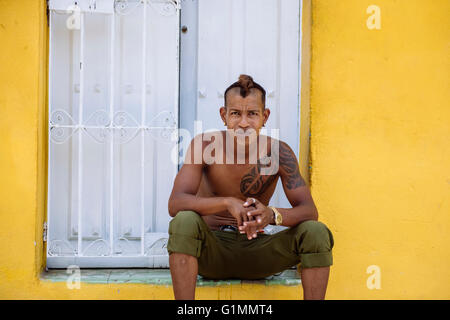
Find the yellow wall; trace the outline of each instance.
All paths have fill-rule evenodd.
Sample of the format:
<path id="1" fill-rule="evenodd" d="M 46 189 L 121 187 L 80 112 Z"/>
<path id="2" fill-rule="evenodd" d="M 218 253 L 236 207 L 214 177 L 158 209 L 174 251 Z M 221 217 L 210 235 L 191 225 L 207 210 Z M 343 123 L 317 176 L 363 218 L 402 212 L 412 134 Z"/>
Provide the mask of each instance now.
<path id="1" fill-rule="evenodd" d="M 319 209 L 320 219 L 329 225 L 335 236 L 334 260 L 327 297 L 333 299 L 412 299 L 450 299 L 449 243 L 448 226 L 450 175 L 448 161 L 450 154 L 448 143 L 450 116 L 448 41 L 450 37 L 446 14 L 450 8 L 448 0 L 374 0 L 312 0 L 312 34 L 309 38 L 309 25 L 304 26 L 302 76 L 302 126 L 308 125 L 308 105 L 311 109 L 311 179 L 313 196 Z M 47 104 L 47 30 L 44 0 L 0 0 L 0 178 L 0 299 L 36 299 L 43 298 L 66 299 L 169 299 L 173 297 L 171 287 L 130 284 L 115 285 L 83 284 L 81 290 L 68 290 L 65 284 L 40 281 L 39 274 L 45 262 L 42 241 L 42 225 L 45 215 Z M 268 289 L 261 286 L 245 285 L 219 288 L 198 288 L 196 298 L 248 299 L 299 298 L 302 288 L 273 286 Z M 368 30 L 366 26 L 366 9 L 372 3 L 381 8 L 381 30 Z M 366 267 L 377 264 L 381 271 L 381 290 L 369 290 L 366 286 Z M 304 21 L 308 21 L 310 0 L 304 0 Z M 307 170 L 307 156 L 300 159 L 303 175 Z M 302 153 L 309 135 L 302 133 Z M 311 69 L 309 73 L 307 54 L 311 54 Z"/>
<path id="2" fill-rule="evenodd" d="M 450 299 L 450 204 L 449 200 L 450 190 L 450 120 L 449 53 L 450 25 L 448 21 L 450 0 L 314 0 L 313 5 L 311 80 L 311 157 L 312 167 L 311 180 L 313 196 L 318 206 L 320 219 L 328 224 L 335 236 L 334 264 L 327 297 L 333 299 Z M 366 8 L 373 3 L 381 8 L 381 30 L 368 30 Z M 371 265 L 378 265 L 381 271 L 381 290 L 368 290 L 366 268 Z"/>
<path id="3" fill-rule="evenodd" d="M 38 284 L 37 274 L 42 265 L 43 254 L 42 231 L 45 203 L 45 165 L 46 143 L 43 137 L 45 120 L 46 82 L 47 62 L 45 1 L 12 1 L 0 0 L 0 7 L 0 153 L 0 270 L 0 298 L 12 298 L 19 297 Z"/>

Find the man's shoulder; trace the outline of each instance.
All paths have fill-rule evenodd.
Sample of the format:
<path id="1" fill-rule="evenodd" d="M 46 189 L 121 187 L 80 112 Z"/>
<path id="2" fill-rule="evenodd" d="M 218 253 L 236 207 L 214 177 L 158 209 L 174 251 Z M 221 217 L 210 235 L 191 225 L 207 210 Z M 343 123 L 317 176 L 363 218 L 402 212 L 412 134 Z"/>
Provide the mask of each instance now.
<path id="1" fill-rule="evenodd" d="M 200 133 L 195 136 L 191 140 L 190 145 L 194 145 L 202 146 L 202 149 L 209 145 L 210 144 L 214 141 L 215 141 L 219 138 L 223 139 L 225 135 L 224 131 L 217 130 L 215 131 L 208 131 Z"/>
<path id="2" fill-rule="evenodd" d="M 259 136 L 261 142 L 264 139 L 266 139 L 267 143 L 271 148 L 270 150 L 272 151 L 273 149 L 272 149 L 273 147 L 276 152 L 277 150 L 279 155 L 280 152 L 292 151 L 292 148 L 284 141 L 283 140 L 268 136 L 262 135 Z"/>
<path id="3" fill-rule="evenodd" d="M 209 164 L 209 160 L 205 162 L 204 156 L 205 150 L 211 143 L 215 142 L 214 148 L 220 148 L 223 142 L 224 138 L 224 131 L 220 131 L 216 130 L 217 131 L 208 131 L 197 134 L 194 138 L 192 138 L 187 149 L 186 157 L 191 160 L 186 163 L 193 164 L 201 164 L 204 166 Z"/>
<path id="4" fill-rule="evenodd" d="M 270 143 L 271 147 L 270 152 L 270 158 L 277 164 L 276 169 L 277 167 L 277 173 L 280 174 L 287 173 L 296 169 L 298 165 L 297 158 L 292 148 L 285 141 L 275 138 L 271 138 Z"/>
<path id="5" fill-rule="evenodd" d="M 225 131 L 221 130 L 213 130 L 215 131 L 210 130 L 212 131 L 207 131 L 197 134 L 191 141 L 191 143 L 197 141 L 211 142 L 212 137 L 218 137 L 222 136 L 222 139 L 225 135 Z"/>

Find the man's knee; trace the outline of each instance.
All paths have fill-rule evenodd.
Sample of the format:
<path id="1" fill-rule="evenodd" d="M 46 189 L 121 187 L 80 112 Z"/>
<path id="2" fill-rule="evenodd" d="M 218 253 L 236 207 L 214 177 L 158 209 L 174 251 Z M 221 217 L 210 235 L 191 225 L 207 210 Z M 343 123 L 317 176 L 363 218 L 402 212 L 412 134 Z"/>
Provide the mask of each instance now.
<path id="1" fill-rule="evenodd" d="M 297 233 L 299 236 L 299 244 L 301 248 L 300 252 L 301 251 L 314 252 L 322 252 L 331 251 L 334 244 L 334 240 L 331 232 L 326 225 L 321 222 L 313 220 L 309 220 L 303 222 L 297 226 Z"/>
<path id="2" fill-rule="evenodd" d="M 201 253 L 202 243 L 205 237 L 205 227 L 206 225 L 201 217 L 196 212 L 190 211 L 180 211 L 171 221 L 169 225 L 169 238 L 167 248 L 169 254 L 176 253 L 181 253 L 199 258 Z"/>
<path id="3" fill-rule="evenodd" d="M 173 233 L 177 234 L 190 235 L 200 232 L 200 228 L 203 221 L 200 215 L 193 211 L 179 211 L 176 215 L 170 222 L 169 227 L 169 234 L 173 234 Z"/>

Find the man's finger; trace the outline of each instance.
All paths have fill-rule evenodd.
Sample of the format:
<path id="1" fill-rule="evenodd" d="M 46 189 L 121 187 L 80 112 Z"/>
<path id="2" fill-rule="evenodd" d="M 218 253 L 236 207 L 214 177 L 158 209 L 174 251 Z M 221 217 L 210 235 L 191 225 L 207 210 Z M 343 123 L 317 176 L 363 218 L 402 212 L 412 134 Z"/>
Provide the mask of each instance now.
<path id="1" fill-rule="evenodd" d="M 254 215 L 250 214 L 250 216 L 248 213 L 255 210 L 255 208 L 254 207 L 250 207 L 248 208 L 244 208 L 246 209 L 243 214 L 244 217 L 245 215 L 246 220 L 244 221 L 249 221 L 254 220 Z"/>
<path id="2" fill-rule="evenodd" d="M 256 227 L 252 225 L 248 226 L 247 227 L 247 238 L 250 240 L 254 238 L 256 238 Z"/>
<path id="3" fill-rule="evenodd" d="M 246 232 L 248 230 L 247 225 L 250 227 L 256 224 L 257 222 L 257 220 L 253 218 L 255 217 L 250 216 L 246 218 L 248 219 L 246 220 L 242 220 L 242 224 L 240 225 L 239 226 L 239 230 L 245 231 Z"/>
<path id="4" fill-rule="evenodd" d="M 257 237 L 257 233 L 260 232 L 264 232 L 262 225 L 258 226 L 259 225 L 251 226 L 245 225 L 247 226 L 239 226 L 239 232 L 242 234 L 247 234 L 247 238 L 250 240 Z"/>
<path id="5" fill-rule="evenodd" d="M 247 212 L 256 210 L 256 208 L 252 206 L 248 206 L 250 207 L 244 207 L 243 210 L 244 211 L 247 213 Z"/>
<path id="6" fill-rule="evenodd" d="M 243 223 L 242 230 L 248 230 L 248 228 L 254 228 L 258 230 L 262 229 L 267 225 L 263 223 L 263 218 L 260 216 L 255 216 L 255 219 L 250 221 L 247 221 Z"/>
<path id="7" fill-rule="evenodd" d="M 257 201 L 255 198 L 247 198 L 245 204 L 244 202 L 243 206 L 247 207 L 249 206 L 256 205 Z"/>
<path id="8" fill-rule="evenodd" d="M 247 216 L 249 217 L 253 217 L 256 216 L 261 215 L 263 214 L 263 210 L 261 209 L 255 209 L 257 210 L 252 210 L 247 212 Z"/>
<path id="9" fill-rule="evenodd" d="M 246 234 L 248 239 L 252 239 L 254 232 L 255 234 L 255 230 L 256 230 L 254 225 L 255 221 L 251 221 L 253 222 L 244 222 L 243 225 L 238 227 L 239 230 L 241 234 Z"/>
<path id="10" fill-rule="evenodd" d="M 262 219 L 258 219 L 256 220 L 243 222 L 243 224 L 237 227 L 241 231 L 241 233 L 247 232 L 249 229 L 254 228 L 258 230 L 259 231 L 264 230 L 262 229 L 266 226 L 263 226 Z"/>
<path id="11" fill-rule="evenodd" d="M 264 227 L 262 224 L 262 219 L 259 219 L 259 221 L 257 220 L 244 222 L 242 227 L 243 228 L 241 229 L 246 231 L 252 229 L 258 229 L 258 230 L 263 228 Z"/>
<path id="12" fill-rule="evenodd" d="M 256 220 L 252 220 L 254 221 L 249 221 L 243 222 L 243 225 L 238 227 L 240 228 L 239 229 L 242 233 L 245 232 L 249 234 L 251 233 L 255 233 L 253 229 L 257 230 L 256 229 L 258 225 L 258 224 Z"/>
<path id="13" fill-rule="evenodd" d="M 259 223 L 255 220 L 251 221 L 248 221 L 244 222 L 243 226 L 249 228 L 256 226 Z"/>
<path id="14" fill-rule="evenodd" d="M 242 217 L 238 215 L 237 219 L 236 217 L 237 223 L 237 225 L 240 226 L 242 225 Z"/>
<path id="15" fill-rule="evenodd" d="M 247 214 L 243 213 L 241 213 L 241 218 L 243 223 L 249 220 L 249 216 Z"/>

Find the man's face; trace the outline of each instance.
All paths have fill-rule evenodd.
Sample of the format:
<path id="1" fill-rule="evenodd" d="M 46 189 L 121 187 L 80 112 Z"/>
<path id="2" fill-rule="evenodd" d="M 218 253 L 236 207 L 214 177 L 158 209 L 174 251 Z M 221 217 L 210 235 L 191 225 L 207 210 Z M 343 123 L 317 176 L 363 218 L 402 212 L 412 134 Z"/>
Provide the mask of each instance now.
<path id="1" fill-rule="evenodd" d="M 252 132 L 258 135 L 261 128 L 267 120 L 270 114 L 270 109 L 264 109 L 260 90 L 252 89 L 249 94 L 244 99 L 239 93 L 239 88 L 234 88 L 227 93 L 227 106 L 220 108 L 220 115 L 229 130 L 233 130 L 238 134 L 248 134 Z"/>

